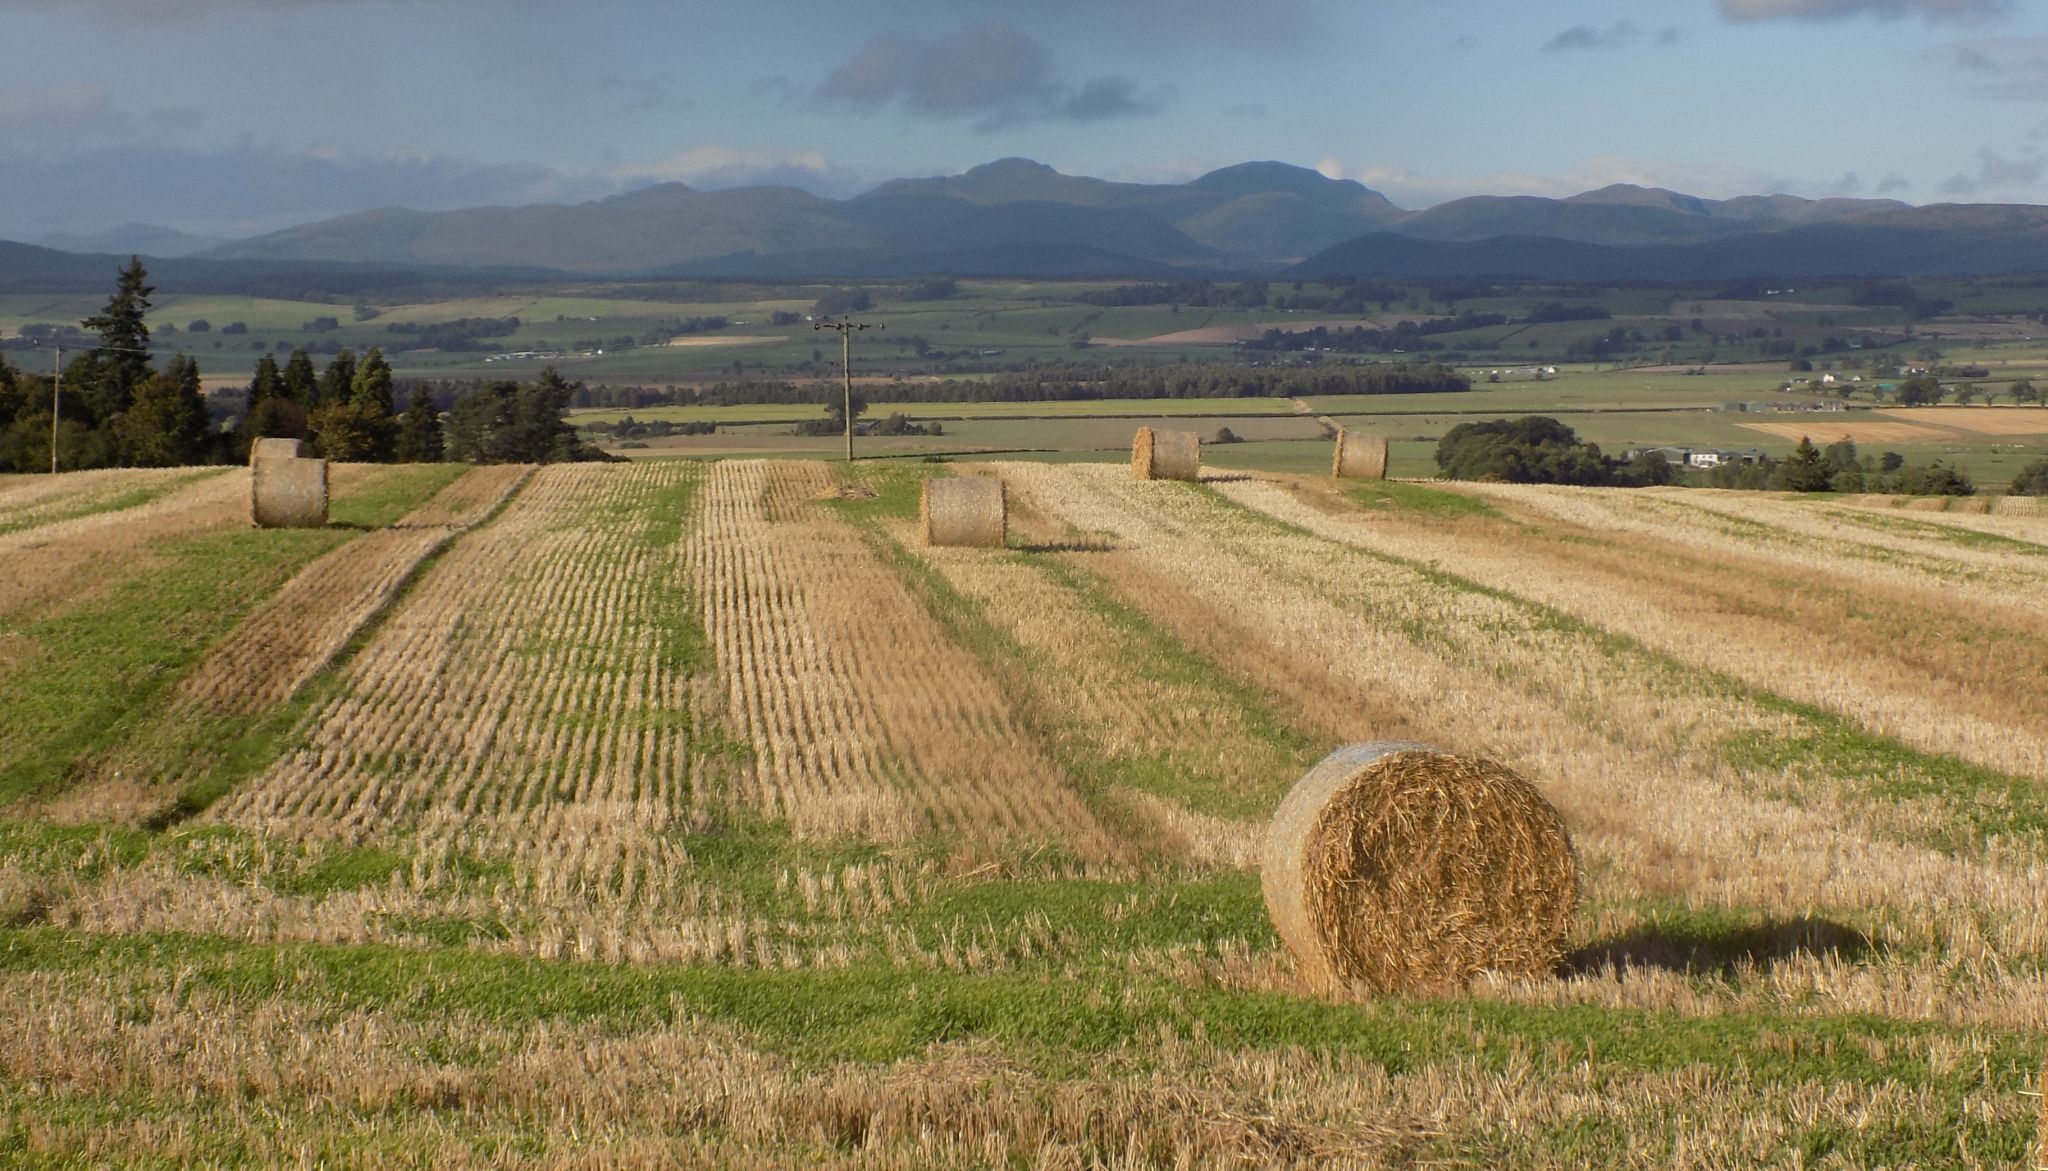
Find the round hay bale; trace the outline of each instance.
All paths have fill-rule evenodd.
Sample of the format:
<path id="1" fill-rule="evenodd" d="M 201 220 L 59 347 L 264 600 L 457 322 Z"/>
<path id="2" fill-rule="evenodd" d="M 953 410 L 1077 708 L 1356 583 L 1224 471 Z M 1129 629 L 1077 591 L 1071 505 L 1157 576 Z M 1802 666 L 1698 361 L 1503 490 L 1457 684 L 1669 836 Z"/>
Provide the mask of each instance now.
<path id="1" fill-rule="evenodd" d="M 1456 991 L 1481 971 L 1536 975 L 1555 970 L 1577 898 L 1576 856 L 1561 817 L 1531 784 L 1499 764 L 1405 742 L 1377 742 L 1340 747 L 1304 775 L 1278 808 L 1268 834 L 1261 878 L 1270 915 L 1306 983 L 1323 995 L 1358 989 L 1383 994 Z"/>
<path id="2" fill-rule="evenodd" d="M 931 546 L 1003 547 L 1006 536 L 1006 500 L 1003 482 L 993 476 L 926 478 L 921 491 L 920 522 L 924 543 Z"/>
<path id="3" fill-rule="evenodd" d="M 1336 440 L 1332 475 L 1337 478 L 1351 478 L 1382 480 L 1386 478 L 1388 459 L 1388 440 L 1383 436 L 1363 434 L 1340 428 Z"/>
<path id="4" fill-rule="evenodd" d="M 254 461 L 251 470 L 251 521 L 260 528 L 319 528 L 327 523 L 329 497 L 327 461 L 323 459 L 267 458 Z"/>
<path id="5" fill-rule="evenodd" d="M 1156 430 L 1141 426 L 1134 437 L 1132 453 L 1132 477 L 1141 480 L 1167 479 L 1189 481 L 1200 481 L 1200 436 L 1197 432 Z"/>
<path id="6" fill-rule="evenodd" d="M 252 466 L 265 460 L 299 458 L 304 456 L 303 441 L 295 438 L 258 438 L 252 442 L 250 450 L 250 462 Z"/>

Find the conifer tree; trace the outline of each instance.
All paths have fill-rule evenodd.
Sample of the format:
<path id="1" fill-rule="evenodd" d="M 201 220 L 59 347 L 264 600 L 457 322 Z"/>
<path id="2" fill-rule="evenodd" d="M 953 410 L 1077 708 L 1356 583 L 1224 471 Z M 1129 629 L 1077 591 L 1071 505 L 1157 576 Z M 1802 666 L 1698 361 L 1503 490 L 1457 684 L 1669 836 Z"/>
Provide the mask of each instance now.
<path id="1" fill-rule="evenodd" d="M 167 467 L 201 463 L 206 458 L 207 421 L 199 370 L 194 360 L 182 355 L 173 359 L 164 373 L 149 377 L 137 386 L 132 402 L 116 423 L 124 462 L 134 466 Z"/>
<path id="2" fill-rule="evenodd" d="M 346 403 L 350 398 L 357 364 L 355 356 L 351 350 L 343 349 L 333 359 L 322 374 L 310 406 L 315 407 Z"/>
<path id="3" fill-rule="evenodd" d="M 444 445 L 440 414 L 435 408 L 428 392 L 423 388 L 413 390 L 407 409 L 401 418 L 394 454 L 397 462 L 414 463 L 437 462 L 444 460 Z"/>
<path id="4" fill-rule="evenodd" d="M 283 396 L 307 408 L 314 406 L 318 393 L 318 377 L 310 357 L 304 349 L 294 349 L 283 371 Z"/>
<path id="5" fill-rule="evenodd" d="M 258 406 L 264 399 L 282 396 L 284 391 L 283 377 L 273 356 L 266 353 L 259 360 L 248 388 L 245 417 L 253 416 Z"/>
<path id="6" fill-rule="evenodd" d="M 99 314 L 82 321 L 82 327 L 100 334 L 100 346 L 91 352 L 92 382 L 80 384 L 89 407 L 102 422 L 127 409 L 139 384 L 151 375 L 148 353 L 150 334 L 145 320 L 154 288 L 146 284 L 147 273 L 138 256 L 131 256 L 130 262 L 119 271 L 116 290 Z"/>

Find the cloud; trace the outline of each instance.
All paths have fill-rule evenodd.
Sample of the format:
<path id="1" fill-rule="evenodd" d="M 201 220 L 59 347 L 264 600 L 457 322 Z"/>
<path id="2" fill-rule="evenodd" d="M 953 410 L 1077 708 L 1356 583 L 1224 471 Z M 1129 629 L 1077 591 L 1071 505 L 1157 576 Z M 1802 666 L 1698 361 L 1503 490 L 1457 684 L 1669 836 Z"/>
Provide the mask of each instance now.
<path id="1" fill-rule="evenodd" d="M 1620 49 L 1630 47 L 1642 42 L 1651 35 L 1649 30 L 1631 21 L 1624 19 L 1604 29 L 1599 29 L 1586 25 L 1577 25 L 1561 31 L 1540 47 L 1542 51 L 1547 53 L 1574 50 Z M 1679 42 L 1683 36 L 1682 29 L 1667 26 L 1655 32 L 1655 42 L 1661 45 L 1671 45 Z"/>
<path id="2" fill-rule="evenodd" d="M 2030 189 L 2037 183 L 2048 166 L 2048 158 L 2032 154 L 2018 159 L 2008 159 L 1986 146 L 1978 151 L 1978 167 L 1974 173 L 1961 172 L 1940 183 L 1937 190 L 1946 195 L 1975 195 L 1990 191 L 2008 191 Z"/>
<path id="3" fill-rule="evenodd" d="M 219 12 L 286 11 L 364 2 L 360 0 L 0 0 L 0 11 L 36 11 L 87 12 L 95 17 L 129 20 L 141 23 L 169 23 L 207 17 Z"/>
<path id="4" fill-rule="evenodd" d="M 1478 43 L 1478 38 L 1470 34 L 1465 34 L 1454 38 L 1448 43 L 1447 47 L 1453 50 L 1469 50 L 1475 48 Z"/>
<path id="5" fill-rule="evenodd" d="M 115 140 L 141 135 L 164 136 L 195 128 L 207 119 L 203 111 L 188 107 L 177 107 L 136 114 L 118 107 L 101 85 L 82 83 L 40 89 L 0 88 L 0 146 L 39 144 L 58 146 L 74 146 L 97 140 Z"/>
<path id="6" fill-rule="evenodd" d="M 1169 95 L 1141 93 L 1136 82 L 1124 77 L 1097 77 L 1077 87 L 1055 78 L 1046 46 L 1005 22 L 989 21 L 932 39 L 912 32 L 877 35 L 815 90 L 816 100 L 872 113 L 893 106 L 915 115 L 940 119 L 979 116 L 975 129 L 987 131 L 1025 121 L 1060 120 L 1086 122 L 1156 113 Z"/>
<path id="7" fill-rule="evenodd" d="M 353 156 L 330 150 L 290 150 L 246 144 L 219 150 L 133 144 L 66 152 L 0 148 L 0 239 L 40 239 L 52 232 L 87 233 L 125 222 L 159 223 L 204 236 L 244 237 L 382 206 L 430 210 L 587 201 L 671 180 L 706 189 L 769 184 L 793 186 L 831 197 L 852 196 L 872 184 L 862 176 L 815 153 L 705 145 L 651 161 L 618 163 L 604 169 L 578 170 L 531 162 L 487 163 L 446 156 Z"/>
<path id="8" fill-rule="evenodd" d="M 694 148 L 647 163 L 629 163 L 612 168 L 607 174 L 622 188 L 672 181 L 707 190 L 760 185 L 791 186 L 829 197 L 851 196 L 872 185 L 851 169 L 835 165 L 819 152 L 706 146 Z"/>
<path id="9" fill-rule="evenodd" d="M 1916 16 L 1932 22 L 1972 23 L 1999 18 L 2011 12 L 2015 6 L 2013 0 L 1717 0 L 1725 20 L 1738 23 L 1750 23 L 1779 20 L 1828 21 L 1864 17 L 1893 20 Z"/>
<path id="10" fill-rule="evenodd" d="M 677 96 L 665 80 L 653 77 L 623 78 L 606 78 L 600 82 L 600 91 L 618 101 L 623 109 L 637 113 L 673 112 L 689 108 L 690 102 Z"/>
<path id="11" fill-rule="evenodd" d="M 1896 171 L 1887 174 L 1883 180 L 1878 183 L 1874 189 L 1874 194 L 1881 197 L 1912 188 L 1912 183 Z"/>
<path id="12" fill-rule="evenodd" d="M 1973 82 L 1971 88 L 1981 96 L 2003 100 L 2030 101 L 2048 100 L 2048 38 L 1984 38 L 1945 45 L 1935 55 Z"/>
<path id="13" fill-rule="evenodd" d="M 81 135 L 120 134 L 132 131 L 135 119 L 115 107 L 102 85 L 80 83 L 45 89 L 12 88 L 0 89 L 0 141 L 61 140 Z"/>
<path id="14" fill-rule="evenodd" d="M 1091 80 L 1059 105 L 1057 117 L 1078 122 L 1090 122 L 1113 118 L 1143 116 L 1157 113 L 1171 96 L 1171 91 L 1141 93 L 1132 79 L 1117 77 L 1102 77 Z"/>
<path id="15" fill-rule="evenodd" d="M 1379 191 L 1401 207 L 1420 208 L 1472 195 L 1536 196 L 1559 198 L 1617 184 L 1662 188 L 1706 198 L 1725 198 L 1777 192 L 1816 197 L 1846 193 L 1845 186 L 1857 182 L 1853 174 L 1831 180 L 1815 181 L 1771 176 L 1761 170 L 1596 155 L 1555 173 L 1503 172 L 1471 177 L 1432 176 L 1404 167 L 1368 164 L 1351 166 L 1336 158 L 1325 158 L 1316 168 L 1327 177 L 1353 179 Z"/>
<path id="16" fill-rule="evenodd" d="M 50 232 L 93 231 L 130 220 L 166 224 L 204 235 L 241 236 L 385 205 L 430 209 L 592 198 L 619 190 L 616 179 L 571 174 L 537 164 L 487 164 L 441 157 L 350 158 L 334 152 L 290 151 L 245 145 L 215 151 L 133 144 L 71 152 L 0 150 L 0 238 L 38 238 Z"/>

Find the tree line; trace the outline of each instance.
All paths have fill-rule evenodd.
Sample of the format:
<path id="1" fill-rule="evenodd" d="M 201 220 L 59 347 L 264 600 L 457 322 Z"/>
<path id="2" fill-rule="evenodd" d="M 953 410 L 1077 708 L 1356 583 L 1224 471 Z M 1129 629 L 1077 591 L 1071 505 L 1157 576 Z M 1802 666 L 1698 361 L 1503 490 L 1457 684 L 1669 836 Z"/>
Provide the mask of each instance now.
<path id="1" fill-rule="evenodd" d="M 174 354 L 157 370 L 146 318 L 155 291 L 139 258 L 133 258 L 118 274 L 116 289 L 100 313 L 82 322 L 82 337 L 97 334 L 97 342 L 63 367 L 53 403 L 52 380 L 16 369 L 0 355 L 0 471 L 44 471 L 50 468 L 54 405 L 57 465 L 66 470 L 119 466 L 153 467 L 242 462 L 257 438 L 300 438 L 320 457 L 347 462 L 543 462 L 606 457 L 581 441 L 563 416 L 577 390 L 549 368 L 532 384 L 501 382 L 466 388 L 443 417 L 428 386 L 415 387 L 405 412 L 396 412 L 393 371 L 379 348 L 359 357 L 343 348 L 321 370 L 306 349 L 294 350 L 282 365 L 269 353 L 260 357 L 246 390 L 217 423 L 211 415 L 195 359 Z"/>

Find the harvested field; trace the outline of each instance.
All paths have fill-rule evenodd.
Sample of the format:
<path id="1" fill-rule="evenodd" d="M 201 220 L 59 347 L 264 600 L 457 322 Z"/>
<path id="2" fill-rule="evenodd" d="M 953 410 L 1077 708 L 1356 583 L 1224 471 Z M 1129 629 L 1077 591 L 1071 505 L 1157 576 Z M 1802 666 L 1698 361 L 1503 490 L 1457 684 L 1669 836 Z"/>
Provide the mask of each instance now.
<path id="1" fill-rule="evenodd" d="M 376 473 L 388 499 L 358 529 L 251 531 L 231 478 L 171 484 L 153 501 L 14 532 L 83 582 L 126 540 L 137 577 L 107 597 L 176 597 L 177 576 L 233 568 L 192 598 L 245 597 L 175 654 L 124 658 L 48 699 L 69 705 L 98 679 L 129 678 L 65 762 L 16 732 L 82 630 L 119 617 L 30 590 L 0 614 L 1 792 L 0 909 L 0 1148 L 48 1165 L 401 1166 L 1415 1166 L 1562 1167 L 2023 1165 L 2037 1137 L 2048 1006 L 2048 647 L 2048 516 L 1911 512 L 1876 500 L 1263 477 L 1139 482 L 1122 465 L 985 464 L 1008 490 L 1008 547 L 927 547 L 916 464 L 735 461 Z M 1465 963 L 1434 993 L 1321 995 L 1267 918 L 1258 855 L 1276 805 L 1333 745 L 1412 740 L 1500 763 L 1564 819 L 1581 877 L 1558 963 Z M 164 817 L 124 797 L 140 769 L 180 800 Z M 1485 870 L 1469 841 L 1446 864 Z"/>
<path id="2" fill-rule="evenodd" d="M 1886 416 L 1894 416 L 1909 423 L 1931 425 L 1971 434 L 1992 435 L 2029 435 L 2048 434 L 2048 409 L 2018 406 L 1937 406 L 1930 407 L 1894 408 L 1884 412 Z"/>
<path id="3" fill-rule="evenodd" d="M 683 336 L 671 338 L 664 345 L 671 347 L 698 348 L 724 346 L 744 346 L 789 341 L 789 335 L 720 335 L 716 336 Z"/>
<path id="4" fill-rule="evenodd" d="M 387 530 L 371 533 L 338 548 L 287 582 L 180 682 L 179 701 L 215 712 L 250 712 L 281 702 L 292 694 L 393 600 L 420 564 L 503 502 L 532 470 L 519 464 L 474 469 Z"/>
<path id="5" fill-rule="evenodd" d="M 1940 427 L 1911 422 L 1844 420 L 1823 415 L 1813 415 L 1809 421 L 1737 424 L 1742 428 L 1787 440 L 1810 439 L 1817 445 L 1826 445 L 1846 439 L 1859 443 L 1924 443 L 1955 439 L 1955 432 Z"/>

